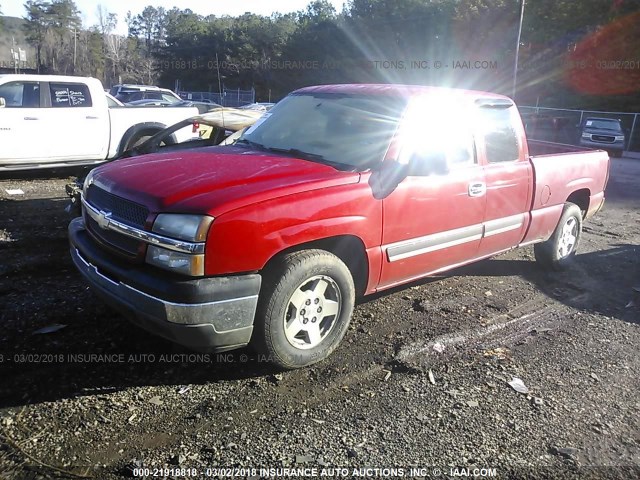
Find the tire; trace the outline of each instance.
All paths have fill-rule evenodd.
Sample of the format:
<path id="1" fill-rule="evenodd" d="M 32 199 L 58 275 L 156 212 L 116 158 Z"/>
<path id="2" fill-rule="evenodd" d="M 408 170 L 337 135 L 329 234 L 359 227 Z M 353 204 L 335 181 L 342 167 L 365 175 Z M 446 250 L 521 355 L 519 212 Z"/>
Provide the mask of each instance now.
<path id="1" fill-rule="evenodd" d="M 562 215 L 551 237 L 547 241 L 534 245 L 535 258 L 539 263 L 547 268 L 558 271 L 564 269 L 570 265 L 574 260 L 581 235 L 582 229 L 582 212 L 578 206 L 572 203 L 566 203 Z"/>
<path id="2" fill-rule="evenodd" d="M 129 150 L 133 148 L 135 148 L 139 146 L 153 136 L 154 135 L 145 134 L 141 134 L 143 135 L 138 134 L 133 137 L 128 141 L 126 146 L 125 147 L 124 151 Z"/>
<path id="3" fill-rule="evenodd" d="M 293 369 L 307 366 L 322 360 L 331 354 L 341 341 L 349 325 L 355 302 L 355 290 L 352 276 L 348 268 L 338 257 L 324 250 L 305 250 L 285 255 L 265 272 L 257 313 L 252 344 L 258 352 L 267 356 L 276 366 L 286 369 Z"/>

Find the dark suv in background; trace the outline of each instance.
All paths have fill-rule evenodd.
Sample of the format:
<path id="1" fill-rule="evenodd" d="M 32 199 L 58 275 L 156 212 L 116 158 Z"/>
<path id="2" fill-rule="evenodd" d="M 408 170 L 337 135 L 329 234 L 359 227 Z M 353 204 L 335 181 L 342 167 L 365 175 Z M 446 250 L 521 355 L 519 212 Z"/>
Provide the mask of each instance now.
<path id="1" fill-rule="evenodd" d="M 183 101 L 180 97 L 170 90 L 154 86 L 130 85 L 114 85 L 111 89 L 109 93 L 122 102 L 127 103 L 134 101 L 145 100 L 149 99 L 153 100 L 164 101 L 168 103 L 180 103 Z"/>
<path id="2" fill-rule="evenodd" d="M 589 117 L 585 119 L 581 125 L 581 130 L 580 145 L 588 147 L 602 149 L 608 151 L 610 155 L 617 157 L 621 157 L 625 146 L 625 135 L 621 125 L 621 121 L 617 119 Z"/>

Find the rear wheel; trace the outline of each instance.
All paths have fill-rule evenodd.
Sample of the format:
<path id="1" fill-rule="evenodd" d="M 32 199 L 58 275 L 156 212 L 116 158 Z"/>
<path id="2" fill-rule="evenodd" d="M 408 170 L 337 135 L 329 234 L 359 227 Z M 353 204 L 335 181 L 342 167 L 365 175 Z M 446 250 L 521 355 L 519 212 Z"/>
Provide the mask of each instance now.
<path id="1" fill-rule="evenodd" d="M 546 267 L 556 270 L 560 270 L 566 268 L 574 259 L 581 235 L 582 227 L 582 212 L 578 206 L 572 203 L 567 203 L 564 208 L 563 213 L 555 230 L 550 239 L 545 242 L 536 244 L 534 250 L 536 260 Z"/>
<path id="2" fill-rule="evenodd" d="M 265 275 L 255 326 L 253 344 L 262 353 L 268 356 L 279 367 L 289 369 L 303 367 L 318 362 L 331 354 L 341 341 L 348 327 L 355 302 L 355 290 L 351 273 L 345 264 L 336 256 L 323 250 L 306 250 L 286 255 L 269 268 Z"/>

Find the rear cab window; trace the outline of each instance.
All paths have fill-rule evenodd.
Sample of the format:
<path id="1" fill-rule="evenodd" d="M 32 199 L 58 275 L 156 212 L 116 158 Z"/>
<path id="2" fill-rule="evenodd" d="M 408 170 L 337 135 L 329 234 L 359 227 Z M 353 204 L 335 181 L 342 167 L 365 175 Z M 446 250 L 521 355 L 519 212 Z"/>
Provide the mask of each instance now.
<path id="1" fill-rule="evenodd" d="M 51 106 L 54 108 L 73 108 L 92 107 L 92 101 L 88 85 L 79 83 L 49 83 L 50 94 L 51 98 Z"/>
<path id="2" fill-rule="evenodd" d="M 516 125 L 514 115 L 517 115 L 517 109 L 512 106 L 507 108 L 501 107 L 483 107 L 479 107 L 479 120 L 484 133 L 485 153 L 488 163 L 493 163 L 514 162 L 520 160 L 520 139 L 515 126 Z"/>

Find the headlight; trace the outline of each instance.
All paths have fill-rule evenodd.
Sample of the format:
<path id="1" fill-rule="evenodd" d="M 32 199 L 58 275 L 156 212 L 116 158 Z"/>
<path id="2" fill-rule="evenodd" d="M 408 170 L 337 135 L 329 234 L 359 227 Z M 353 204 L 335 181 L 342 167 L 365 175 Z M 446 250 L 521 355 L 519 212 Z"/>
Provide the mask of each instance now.
<path id="1" fill-rule="evenodd" d="M 582 133 L 582 138 L 585 139 L 589 139 L 591 138 L 591 134 L 587 133 Z"/>
<path id="2" fill-rule="evenodd" d="M 615 140 L 618 141 L 624 141 L 625 137 L 623 136 L 615 136 Z"/>
<path id="3" fill-rule="evenodd" d="M 162 236 L 184 241 L 200 243 L 205 242 L 209 228 L 214 219 L 210 216 L 185 214 L 159 214 L 153 224 L 152 231 Z M 204 276 L 204 254 L 192 254 L 176 251 L 153 245 L 147 246 L 146 263 L 173 272 L 191 276 Z"/>
<path id="4" fill-rule="evenodd" d="M 152 231 L 165 236 L 181 240 L 192 242 L 205 242 L 208 230 L 214 217 L 198 215 L 176 214 L 159 214 L 156 219 L 153 225 Z"/>
<path id="5" fill-rule="evenodd" d="M 178 252 L 151 245 L 147 246 L 146 263 L 177 273 L 192 276 L 204 276 L 204 255 L 195 255 Z"/>
<path id="6" fill-rule="evenodd" d="M 83 195 L 87 196 L 86 195 L 88 186 L 90 185 L 93 179 L 93 170 L 90 170 L 85 178 L 83 185 Z"/>

